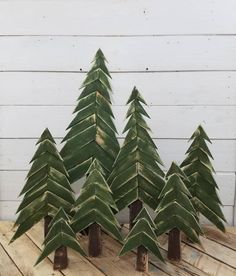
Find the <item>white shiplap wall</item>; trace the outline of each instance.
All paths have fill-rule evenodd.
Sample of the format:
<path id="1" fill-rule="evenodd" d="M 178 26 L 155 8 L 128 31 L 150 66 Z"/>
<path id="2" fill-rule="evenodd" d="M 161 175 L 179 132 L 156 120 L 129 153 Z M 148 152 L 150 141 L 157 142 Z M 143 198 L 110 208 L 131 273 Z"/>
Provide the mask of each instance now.
<path id="1" fill-rule="evenodd" d="M 147 110 L 151 117 L 150 125 L 161 155 L 168 169 L 172 160 L 182 162 L 187 146 L 187 140 L 199 123 L 203 124 L 212 140 L 211 150 L 215 158 L 214 163 L 217 173 L 216 177 L 220 187 L 220 195 L 224 205 L 223 209 L 230 225 L 235 221 L 236 123 L 236 33 L 235 0 L 110 0 L 84 0 L 76 1 L 62 0 L 60 1 L 0 1 L 0 219 L 12 219 L 19 202 L 18 194 L 24 182 L 30 159 L 35 150 L 34 144 L 44 128 L 48 126 L 59 144 L 65 133 L 65 129 L 72 118 L 71 114 L 79 93 L 78 89 L 97 49 L 101 47 L 110 63 L 109 68 L 112 73 L 114 111 L 121 142 L 126 108 L 125 103 L 134 85 L 138 87 L 150 106 Z"/>

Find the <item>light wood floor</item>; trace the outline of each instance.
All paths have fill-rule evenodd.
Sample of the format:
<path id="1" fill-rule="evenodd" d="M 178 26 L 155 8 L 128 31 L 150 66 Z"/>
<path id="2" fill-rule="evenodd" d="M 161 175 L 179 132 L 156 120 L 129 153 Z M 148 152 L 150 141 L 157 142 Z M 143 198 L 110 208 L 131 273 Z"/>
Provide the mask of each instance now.
<path id="1" fill-rule="evenodd" d="M 102 257 L 96 258 L 85 258 L 71 250 L 68 251 L 69 261 L 69 265 L 68 269 L 61 271 L 53 271 L 52 266 L 53 255 L 46 259 L 35 268 L 34 264 L 41 250 L 41 246 L 43 239 L 43 231 L 42 224 L 38 224 L 26 234 L 10 245 L 8 245 L 9 241 L 13 234 L 12 229 L 13 222 L 0 222 L 0 276 L 18 276 L 23 275 L 32 276 L 63 275 L 70 276 L 74 275 L 79 276 L 100 276 L 104 275 L 111 276 L 117 276 L 122 275 L 126 276 L 145 275 L 154 275 L 165 276 L 169 275 L 178 276 L 204 276 L 208 275 L 215 276 L 236 276 L 236 228 L 227 228 L 227 235 L 221 233 L 213 227 L 205 226 L 206 238 L 201 238 L 204 249 L 194 244 L 188 243 L 183 237 L 182 248 L 182 262 L 178 264 L 167 262 L 163 265 L 156 257 L 150 256 L 149 271 L 147 274 L 135 271 L 135 252 L 120 258 L 116 256 L 121 248 L 120 244 L 105 234 L 103 234 L 103 253 Z M 167 235 L 163 235 L 159 239 L 160 246 L 163 254 L 166 258 L 167 240 Z M 81 243 L 86 248 L 87 241 L 86 237 L 81 237 Z M 128 231 L 127 226 L 124 226 L 122 230 L 124 233 Z"/>

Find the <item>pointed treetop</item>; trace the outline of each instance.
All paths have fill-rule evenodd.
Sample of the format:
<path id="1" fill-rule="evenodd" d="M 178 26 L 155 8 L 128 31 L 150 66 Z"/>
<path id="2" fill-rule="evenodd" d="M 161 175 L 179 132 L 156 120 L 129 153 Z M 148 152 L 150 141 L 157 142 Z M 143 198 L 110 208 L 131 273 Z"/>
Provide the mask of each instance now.
<path id="1" fill-rule="evenodd" d="M 54 224 L 58 221 L 62 219 L 63 219 L 68 222 L 69 221 L 69 217 L 66 213 L 63 207 L 60 207 L 58 211 L 53 218 L 49 225 L 50 226 Z"/>
<path id="2" fill-rule="evenodd" d="M 181 193 L 182 193 L 189 197 L 191 197 L 191 196 L 190 192 L 189 192 L 181 178 L 178 174 L 175 173 L 171 175 L 168 180 L 161 192 L 159 196 L 159 200 L 160 199 L 165 196 L 165 195 L 171 191 L 173 191 L 176 193 L 174 194 Z"/>
<path id="3" fill-rule="evenodd" d="M 88 175 L 95 170 L 96 170 L 102 174 L 103 175 L 105 175 L 105 173 L 99 161 L 95 158 L 94 158 L 93 162 L 91 164 L 86 173 L 86 175 Z"/>
<path id="4" fill-rule="evenodd" d="M 192 140 L 198 137 L 204 138 L 202 139 L 209 141 L 207 142 L 211 143 L 211 140 L 210 139 L 206 133 L 204 129 L 200 124 L 198 127 L 190 138 L 189 140 Z"/>
<path id="5" fill-rule="evenodd" d="M 140 101 L 146 105 L 147 105 L 147 104 L 136 87 L 134 85 L 134 87 L 130 96 L 126 104 L 128 104 L 133 101 L 136 100 Z"/>
<path id="6" fill-rule="evenodd" d="M 46 128 L 37 142 L 36 145 L 46 140 L 48 140 L 55 144 L 55 142 L 48 128 Z"/>
<path id="7" fill-rule="evenodd" d="M 99 48 L 96 53 L 95 56 L 94 60 L 99 59 L 97 58 L 101 58 L 106 61 L 106 59 L 101 49 L 102 48 Z"/>
<path id="8" fill-rule="evenodd" d="M 167 172 L 165 177 L 166 177 L 167 180 L 169 177 L 170 176 L 174 174 L 175 174 L 179 175 L 182 179 L 188 181 L 188 177 L 187 176 L 183 171 L 178 165 L 176 162 L 172 162 L 172 163 L 168 171 Z"/>
<path id="9" fill-rule="evenodd" d="M 153 220 L 145 207 L 144 206 L 135 218 L 133 222 L 136 222 L 143 218 L 147 220 L 151 226 L 151 227 L 155 229 L 155 225 Z"/>

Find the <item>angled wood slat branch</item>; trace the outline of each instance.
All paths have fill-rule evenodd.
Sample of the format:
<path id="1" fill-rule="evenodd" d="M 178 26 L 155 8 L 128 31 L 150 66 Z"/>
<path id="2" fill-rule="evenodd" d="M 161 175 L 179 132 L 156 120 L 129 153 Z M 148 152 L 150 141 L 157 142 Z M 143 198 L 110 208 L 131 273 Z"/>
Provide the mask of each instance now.
<path id="1" fill-rule="evenodd" d="M 225 227 L 223 222 L 227 222 L 221 209 L 221 205 L 222 205 L 217 192 L 218 186 L 214 178 L 213 173 L 215 172 L 210 159 L 214 159 L 210 151 L 206 142 L 212 143 L 211 142 L 205 131 L 200 124 L 189 140 L 192 142 L 189 148 L 186 152 L 187 156 L 181 165 L 182 169 L 188 177 L 190 182 L 186 184 L 192 196 L 191 201 L 198 213 L 203 215 L 219 229 L 225 233 Z"/>
<path id="2" fill-rule="evenodd" d="M 81 87 L 82 91 L 78 99 L 78 103 L 74 111 L 76 115 L 70 124 L 67 129 L 69 130 L 63 141 L 65 144 L 61 150 L 61 154 L 64 159 L 66 168 L 67 168 L 69 173 L 71 182 L 74 182 L 85 175 L 94 158 L 96 158 L 101 164 L 105 172 L 105 178 L 110 173 L 113 164 L 119 150 L 119 144 L 116 135 L 116 129 L 113 122 L 114 116 L 111 107 L 111 103 L 110 92 L 111 94 L 110 75 L 106 65 L 106 59 L 100 48 L 96 54 L 93 63 L 93 65 Z"/>

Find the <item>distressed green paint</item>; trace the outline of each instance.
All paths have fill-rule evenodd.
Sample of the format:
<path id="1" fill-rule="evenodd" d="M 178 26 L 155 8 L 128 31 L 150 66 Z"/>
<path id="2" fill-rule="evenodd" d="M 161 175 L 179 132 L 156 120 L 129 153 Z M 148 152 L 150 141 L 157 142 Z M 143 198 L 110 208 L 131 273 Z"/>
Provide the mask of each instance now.
<path id="1" fill-rule="evenodd" d="M 202 230 L 199 224 L 198 219 L 197 213 L 190 199 L 191 195 L 185 184 L 182 180 L 187 180 L 186 175 L 180 169 L 177 164 L 173 163 L 167 173 L 167 181 L 159 196 L 159 203 L 156 211 L 157 213 L 156 217 L 154 221 L 157 229 L 155 234 L 160 235 L 168 231 L 170 231 L 176 228 L 185 233 L 193 242 L 200 243 L 198 236 L 202 234 Z"/>
<path id="2" fill-rule="evenodd" d="M 163 178 L 164 174 L 161 167 L 163 165 L 154 143 L 149 133 L 150 129 L 144 119 L 144 117 L 149 117 L 142 104 L 146 104 L 145 101 L 135 86 L 128 100 L 129 108 L 127 114 L 128 121 L 124 129 L 127 134 L 124 142 L 114 163 L 112 171 L 108 179 L 108 182 L 113 192 L 115 201 L 119 210 L 120 210 L 128 206 L 137 200 L 139 200 L 154 209 L 157 207 L 157 199 L 159 194 L 165 183 Z"/>
<path id="3" fill-rule="evenodd" d="M 181 165 L 183 170 L 189 179 L 189 183 L 186 184 L 192 196 L 192 203 L 199 214 L 201 213 L 204 216 L 210 221 L 219 229 L 225 233 L 225 228 L 223 222 L 226 222 L 225 218 L 221 209 L 221 202 L 218 196 L 217 191 L 218 187 L 213 175 L 214 169 L 211 163 L 212 155 L 208 147 L 207 142 L 211 143 L 211 142 L 205 131 L 202 126 L 199 126 L 193 134 L 190 139 L 192 142 L 189 148 L 186 152 L 187 156 Z"/>
<path id="4" fill-rule="evenodd" d="M 157 241 L 157 237 L 155 233 L 155 225 L 151 217 L 148 212 L 144 207 L 137 216 L 134 221 L 135 224 L 127 236 L 124 241 L 124 244 L 119 254 L 121 256 L 138 247 L 143 246 L 161 260 L 164 261 L 164 260 L 160 252 L 159 247 Z"/>
<path id="5" fill-rule="evenodd" d="M 116 135 L 117 132 L 113 121 L 114 117 L 111 107 L 111 102 L 110 95 L 111 91 L 110 80 L 110 75 L 106 65 L 106 60 L 104 55 L 100 49 L 96 53 L 93 63 L 93 65 L 81 87 L 82 91 L 78 99 L 78 103 L 74 111 L 75 117 L 69 125 L 67 134 L 62 141 L 66 143 L 61 150 L 61 154 L 64 160 L 67 169 L 69 173 L 71 182 L 74 182 L 85 175 L 94 158 L 96 158 L 101 164 L 105 172 L 105 178 L 109 174 L 112 169 L 112 166 L 119 151 L 119 144 Z"/>
<path id="6" fill-rule="evenodd" d="M 24 195 L 23 199 L 17 210 L 18 216 L 14 225 L 18 227 L 11 241 L 13 241 L 27 231 L 34 225 L 43 218 L 47 216 L 51 216 L 53 217 L 60 207 L 63 207 L 67 213 L 70 213 L 71 208 L 75 201 L 70 183 L 68 179 L 68 175 L 61 156 L 57 150 L 54 139 L 48 129 L 45 129 L 37 143 L 38 148 L 31 161 L 32 165 L 28 173 L 26 182 L 20 194 L 20 195 Z"/>
<path id="7" fill-rule="evenodd" d="M 78 252 L 82 255 L 84 256 L 86 255 L 84 251 L 77 240 L 75 232 L 74 232 L 69 223 L 69 218 L 63 208 L 60 208 L 54 217 L 50 224 L 50 229 L 44 241 L 44 248 L 41 253 L 35 265 L 39 264 L 39 263 L 53 252 L 62 246 L 65 246 L 70 248 Z"/>
<path id="8" fill-rule="evenodd" d="M 117 212 L 117 207 L 113 199 L 112 192 L 105 179 L 103 175 L 103 170 L 101 164 L 95 158 L 93 162 L 87 172 L 87 177 L 85 182 L 80 192 L 80 194 L 74 205 L 73 209 L 72 209 L 75 213 L 72 219 L 71 224 L 72 228 L 77 232 L 81 231 L 86 228 L 95 223 L 99 224 L 107 233 L 111 235 L 118 240 L 122 240 L 119 230 L 120 226 L 115 216 L 114 215 L 114 211 Z"/>

